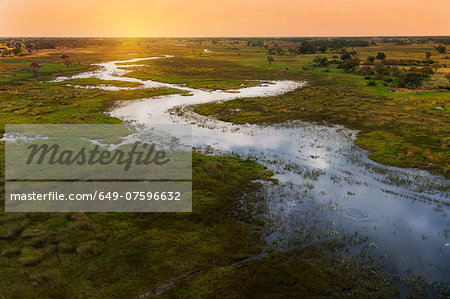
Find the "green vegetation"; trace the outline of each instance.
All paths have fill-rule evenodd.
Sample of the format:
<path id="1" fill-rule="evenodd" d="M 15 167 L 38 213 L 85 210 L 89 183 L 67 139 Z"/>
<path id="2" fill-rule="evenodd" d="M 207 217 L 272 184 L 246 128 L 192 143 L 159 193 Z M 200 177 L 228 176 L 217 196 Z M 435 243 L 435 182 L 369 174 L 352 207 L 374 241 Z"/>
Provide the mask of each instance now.
<path id="1" fill-rule="evenodd" d="M 13 86 L 24 85 L 23 80 L 27 80 L 33 77 L 34 75 L 27 62 L 16 59 L 12 60 L 6 60 L 6 59 L 1 62 L 6 64 L 4 64 L 5 69 L 0 69 L 0 87 L 7 86 Z M 92 69 L 92 67 L 80 65 L 75 66 L 67 67 L 62 64 L 45 64 L 38 70 L 38 75 L 45 78 L 59 73 L 63 73 L 68 75 L 73 74 L 77 72 L 85 70 Z"/>
<path id="2" fill-rule="evenodd" d="M 132 297 L 157 288 L 167 282 L 187 274 L 205 271 L 229 265 L 257 253 L 262 243 L 258 234 L 252 233 L 249 225 L 241 222 L 252 215 L 242 213 L 236 218 L 237 205 L 243 193 L 258 189 L 259 184 L 252 181 L 257 179 L 270 180 L 272 173 L 256 163 L 229 157 L 209 157 L 193 154 L 193 182 L 194 196 L 192 213 L 51 213 L 8 213 L 0 216 L 0 243 L 2 250 L 0 257 L 0 266 L 2 295 L 9 298 L 22 297 L 92 297 L 96 298 L 115 297 Z"/>
<path id="3" fill-rule="evenodd" d="M 66 67 L 60 64 L 43 64 L 38 77 L 33 77 L 32 72 L 25 62 L 19 59 L 11 60 L 6 60 L 4 73 L 0 80 L 0 117 L 3 123 L 116 123 L 121 122 L 102 113 L 113 105 L 116 101 L 131 100 L 175 93 L 187 93 L 184 91 L 166 88 L 152 88 L 111 91 L 106 91 L 98 89 L 80 89 L 66 86 L 66 84 L 77 85 L 111 84 L 122 87 L 135 87 L 140 85 L 132 82 L 114 81 L 108 81 L 90 78 L 86 79 L 73 79 L 60 82 L 46 82 L 54 77 L 61 75 L 67 76 L 77 71 L 93 69 L 89 66 L 78 66 Z M 17 70 L 17 76 L 10 75 Z"/>
<path id="4" fill-rule="evenodd" d="M 316 54 L 297 56 L 294 50 L 292 55 L 280 55 L 270 66 L 265 63 L 265 69 L 271 69 L 275 72 L 284 70 L 283 78 L 290 78 L 295 73 L 308 81 L 308 86 L 287 94 L 274 97 L 241 99 L 223 103 L 210 103 L 197 106 L 195 112 L 205 115 L 216 115 L 219 119 L 236 123 L 270 123 L 296 119 L 334 124 L 342 124 L 361 131 L 356 140 L 357 144 L 370 151 L 370 158 L 379 162 L 397 166 L 421 168 L 450 177 L 450 162 L 449 139 L 450 134 L 449 113 L 450 99 L 447 89 L 435 89 L 448 83 L 444 78 L 447 68 L 442 68 L 450 61 L 445 54 L 436 58 L 440 67 L 436 72 L 429 66 L 411 67 L 406 71 L 385 65 L 394 59 L 405 61 L 404 56 L 415 59 L 433 49 L 433 45 L 406 45 L 378 44 L 374 46 L 364 46 L 352 51 L 341 48 L 333 50 L 328 49 Z M 375 61 L 385 61 L 385 63 L 375 62 L 375 72 L 371 67 L 369 72 L 380 73 L 389 69 L 386 76 L 366 76 L 360 75 L 368 65 L 360 67 L 360 59 L 366 58 L 370 65 Z M 420 90 L 391 90 L 390 84 L 379 84 L 388 81 L 394 71 L 399 72 L 391 82 L 397 86 L 414 87 L 420 86 Z M 241 63 L 254 67 L 256 63 L 253 57 Z M 276 46 L 289 48 L 289 42 L 277 42 Z M 344 60 L 336 63 L 339 56 L 326 52 L 339 53 Z M 423 90 L 427 86 L 431 86 L 431 90 Z"/>
<path id="5" fill-rule="evenodd" d="M 153 80 L 161 82 L 180 84 L 184 84 L 189 87 L 208 90 L 221 89 L 227 90 L 260 85 L 260 81 L 253 81 L 250 79 L 257 79 L 252 70 L 242 65 L 227 61 L 197 57 L 174 57 L 170 58 L 142 61 L 138 63 L 145 66 L 127 67 L 127 70 L 133 70 L 124 76 L 147 80 Z M 269 76 L 264 70 L 257 70 L 258 74 L 263 73 L 259 79 Z"/>
<path id="6" fill-rule="evenodd" d="M 260 234 L 252 230 L 252 213 L 238 208 L 243 193 L 251 193 L 261 186 L 255 180 L 277 181 L 271 180 L 272 172 L 253 162 L 230 157 L 216 157 L 193 154 L 193 213 L 187 213 L 26 213 L 1 213 L 0 218 L 0 266 L 2 296 L 10 298 L 23 297 L 57 298 L 66 297 L 132 297 L 153 291 L 193 273 L 195 280 L 201 282 L 225 267 L 234 267 L 244 260 L 260 252 L 263 241 Z M 120 121 L 102 114 L 118 100 L 129 100 L 172 93 L 178 93 L 183 91 L 164 88 L 105 91 L 97 89 L 77 89 L 66 86 L 67 83 L 93 85 L 104 82 L 90 79 L 74 80 L 58 83 L 45 82 L 54 77 L 93 68 L 85 65 L 67 67 L 53 62 L 60 58 L 57 52 L 48 56 L 30 57 L 25 61 L 19 58 L 8 60 L 2 72 L 0 115 L 3 123 L 116 123 Z M 297 254 L 295 261 L 305 266 L 304 271 L 297 271 L 294 279 L 301 283 L 303 277 L 308 275 L 308 284 L 323 285 L 330 276 L 311 277 L 309 270 L 324 272 L 331 268 L 329 264 L 317 265 Z M 223 85 L 226 80 L 218 79 L 211 87 L 225 87 L 259 83 L 232 79 Z M 190 297 L 199 295 L 196 289 L 176 285 L 175 289 Z M 35 78 L 28 64 L 31 59 L 43 64 Z M 84 54 L 70 56 L 85 62 L 100 59 Z M 320 295 L 324 290 L 314 288 L 307 293 Z M 244 78 L 251 78 L 251 72 L 242 67 L 240 71 L 248 73 Z M 283 290 L 274 286 L 274 292 Z M 0 154 L 4 156 L 4 143 Z M 244 288 L 232 292 L 245 292 Z M 362 290 L 367 287 L 354 285 Z M 230 69 L 237 64 L 230 63 Z M 107 82 L 114 85 L 118 82 Z"/>
<path id="7" fill-rule="evenodd" d="M 398 296 L 397 290 L 393 287 L 389 281 L 385 280 L 376 272 L 372 269 L 359 264 L 339 259 L 339 252 L 333 242 L 322 244 L 321 243 L 292 250 L 288 252 L 281 252 L 255 260 L 249 260 L 236 264 L 212 269 L 203 275 L 197 275 L 179 283 L 179 288 L 168 291 L 165 297 L 171 298 L 176 297 L 188 297 L 195 293 L 198 297 L 209 298 L 225 293 L 228 297 L 263 298 L 306 298 L 319 297 L 336 298 L 389 297 Z"/>
<path id="8" fill-rule="evenodd" d="M 96 78 L 82 78 L 78 79 L 71 79 L 59 82 L 50 82 L 46 84 L 57 85 L 64 85 L 69 84 L 72 86 L 78 86 L 76 85 L 85 86 L 92 86 L 103 85 L 119 87 L 138 87 L 142 86 L 142 83 L 134 82 L 129 82 L 114 80 L 103 80 Z"/>
<path id="9" fill-rule="evenodd" d="M 77 89 L 58 84 L 53 85 L 36 82 L 27 82 L 29 83 L 13 88 L 3 89 L 0 101 L 0 116 L 4 123 L 117 123 L 121 121 L 101 113 L 106 110 L 117 101 L 131 100 L 156 96 L 174 93 L 185 93 L 185 92 L 173 89 L 165 88 L 157 88 L 111 91 L 105 91 L 97 89 Z"/>

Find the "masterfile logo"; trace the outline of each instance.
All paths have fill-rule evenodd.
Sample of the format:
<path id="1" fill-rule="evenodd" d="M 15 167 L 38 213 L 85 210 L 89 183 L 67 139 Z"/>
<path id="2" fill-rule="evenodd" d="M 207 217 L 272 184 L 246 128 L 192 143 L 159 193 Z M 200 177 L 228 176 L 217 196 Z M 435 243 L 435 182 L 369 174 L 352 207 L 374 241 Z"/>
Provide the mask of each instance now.
<path id="1" fill-rule="evenodd" d="M 115 125 L 6 125 L 5 137 L 6 145 L 6 194 L 5 207 L 7 212 L 45 212 L 81 211 L 186 212 L 191 211 L 192 185 L 192 160 L 191 127 L 183 125 L 153 125 L 149 126 Z"/>

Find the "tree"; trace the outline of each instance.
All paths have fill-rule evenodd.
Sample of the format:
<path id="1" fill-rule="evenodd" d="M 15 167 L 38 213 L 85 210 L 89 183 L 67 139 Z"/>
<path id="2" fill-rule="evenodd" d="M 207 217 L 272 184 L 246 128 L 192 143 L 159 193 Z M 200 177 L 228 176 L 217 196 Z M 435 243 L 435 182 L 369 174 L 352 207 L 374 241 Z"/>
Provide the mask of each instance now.
<path id="1" fill-rule="evenodd" d="M 327 66 L 328 64 L 328 58 L 326 57 L 320 56 L 316 56 L 313 60 L 313 62 L 317 64 L 319 66 L 324 67 L 322 66 Z"/>
<path id="2" fill-rule="evenodd" d="M 32 52 L 34 48 L 34 44 L 30 41 L 28 40 L 24 43 L 26 50 L 27 48 L 27 51 L 31 53 Z"/>
<path id="3" fill-rule="evenodd" d="M 376 58 L 373 56 L 368 56 L 367 58 L 367 62 L 368 61 L 372 63 L 374 62 Z"/>
<path id="4" fill-rule="evenodd" d="M 314 46 L 311 42 L 305 41 L 303 41 L 301 45 L 297 47 L 297 52 L 300 54 L 315 54 L 317 50 L 316 46 Z"/>
<path id="5" fill-rule="evenodd" d="M 277 55 L 282 56 L 280 55 L 284 55 L 285 52 L 283 48 L 279 47 L 276 47 L 275 50 Z"/>
<path id="6" fill-rule="evenodd" d="M 367 76 L 372 74 L 374 73 L 371 67 L 367 65 L 366 65 L 362 67 L 358 70 L 359 74 Z"/>
<path id="7" fill-rule="evenodd" d="M 438 52 L 442 54 L 446 52 L 446 47 L 443 45 L 439 45 L 434 48 L 438 51 Z"/>
<path id="8" fill-rule="evenodd" d="M 41 65 L 40 64 L 36 62 L 32 62 L 31 64 L 30 62 L 30 68 L 32 72 L 35 77 L 38 76 L 39 71 L 41 67 Z"/>
<path id="9" fill-rule="evenodd" d="M 359 65 L 360 65 L 360 61 L 358 57 L 354 58 L 346 59 L 342 64 L 342 66 L 346 72 L 354 72 Z"/>
<path id="10" fill-rule="evenodd" d="M 344 61 L 352 58 L 351 54 L 347 52 L 345 52 L 341 54 L 341 59 Z"/>
<path id="11" fill-rule="evenodd" d="M 375 80 L 370 80 L 367 82 L 367 86 L 376 86 L 377 85 Z"/>
<path id="12" fill-rule="evenodd" d="M 435 73 L 435 72 L 432 67 L 428 66 L 425 66 L 421 68 L 420 71 L 422 73 L 427 75 L 431 75 Z"/>
<path id="13" fill-rule="evenodd" d="M 386 54 L 382 52 L 378 52 L 376 56 L 376 59 L 383 60 L 387 59 L 386 58 Z"/>
<path id="14" fill-rule="evenodd" d="M 325 53 L 327 50 L 328 49 L 327 46 L 323 45 L 324 46 L 320 46 L 318 49 L 321 53 Z"/>
<path id="15" fill-rule="evenodd" d="M 433 62 L 431 66 L 434 70 L 436 72 L 440 67 L 441 69 L 441 67 L 440 63 L 436 61 L 437 62 Z"/>
<path id="16" fill-rule="evenodd" d="M 384 64 L 380 62 L 379 62 L 375 64 L 374 68 L 376 75 L 377 78 L 380 79 L 384 77 L 389 75 L 389 68 Z"/>
<path id="17" fill-rule="evenodd" d="M 401 73 L 400 78 L 399 76 L 398 86 L 404 88 L 412 88 L 410 89 L 416 88 L 422 85 L 423 80 L 427 79 L 429 76 L 420 72 L 410 71 L 406 72 Z"/>
<path id="18" fill-rule="evenodd" d="M 430 59 L 431 55 L 431 52 L 427 52 L 425 53 L 426 59 Z"/>
<path id="19" fill-rule="evenodd" d="M 15 44 L 14 42 L 14 47 L 12 51 L 14 55 L 17 55 L 22 52 L 22 44 L 20 42 L 16 42 Z"/>
<path id="20" fill-rule="evenodd" d="M 67 67 L 69 67 L 72 63 L 72 62 L 69 56 L 65 54 L 64 54 L 59 58 L 61 58 L 63 62 L 66 66 Z"/>
<path id="21" fill-rule="evenodd" d="M 267 60 L 269 64 L 270 66 L 271 64 L 274 60 L 274 58 L 273 57 L 269 55 L 268 57 L 267 55 Z"/>

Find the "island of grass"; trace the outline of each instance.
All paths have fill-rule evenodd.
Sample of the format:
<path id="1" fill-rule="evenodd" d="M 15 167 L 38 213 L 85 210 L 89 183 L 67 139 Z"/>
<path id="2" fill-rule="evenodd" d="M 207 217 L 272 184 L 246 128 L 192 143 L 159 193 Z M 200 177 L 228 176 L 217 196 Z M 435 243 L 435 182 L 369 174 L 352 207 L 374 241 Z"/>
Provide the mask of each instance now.
<path id="1" fill-rule="evenodd" d="M 115 80 L 103 80 L 96 78 L 78 78 L 76 79 L 68 79 L 63 81 L 53 82 L 48 82 L 48 84 L 55 85 L 65 85 L 67 84 L 71 86 L 103 86 L 126 87 L 140 87 L 144 84 L 137 82 L 130 82 Z"/>
<path id="2" fill-rule="evenodd" d="M 204 59 L 196 57 L 168 57 L 168 58 L 140 61 L 138 66 L 125 67 L 125 69 L 131 71 L 123 76 L 127 77 L 176 84 L 182 84 L 192 88 L 207 90 L 231 90 L 254 86 L 258 86 L 263 83 L 258 80 L 251 80 L 254 76 L 251 71 L 235 63 L 226 61 L 221 61 L 213 59 Z M 136 63 L 121 63 L 120 65 L 134 64 Z"/>

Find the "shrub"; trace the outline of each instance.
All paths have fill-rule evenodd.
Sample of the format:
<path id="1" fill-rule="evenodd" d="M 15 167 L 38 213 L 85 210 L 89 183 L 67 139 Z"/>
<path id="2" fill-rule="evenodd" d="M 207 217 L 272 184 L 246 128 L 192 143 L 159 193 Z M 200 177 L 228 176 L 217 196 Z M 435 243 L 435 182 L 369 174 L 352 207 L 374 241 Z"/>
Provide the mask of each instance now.
<path id="1" fill-rule="evenodd" d="M 319 66 L 323 67 L 328 65 L 328 58 L 323 56 L 316 56 L 313 60 L 313 62 Z"/>
<path id="2" fill-rule="evenodd" d="M 428 66 L 425 66 L 421 68 L 420 71 L 422 73 L 427 75 L 431 75 L 435 73 L 432 67 Z"/>
<path id="3" fill-rule="evenodd" d="M 364 75 L 372 75 L 370 74 L 374 72 L 373 71 L 371 67 L 366 65 L 366 66 L 361 67 L 358 72 L 359 74 Z"/>
<path id="4" fill-rule="evenodd" d="M 446 52 L 446 47 L 443 45 L 439 45 L 434 48 L 438 51 L 438 52 L 442 54 Z"/>
<path id="5" fill-rule="evenodd" d="M 352 59 L 347 59 L 343 62 L 342 67 L 347 72 L 354 72 L 358 66 L 359 66 L 360 62 L 359 58 L 350 58 Z"/>
<path id="6" fill-rule="evenodd" d="M 376 56 L 376 59 L 383 60 L 387 59 L 386 58 L 386 54 L 382 52 L 378 52 Z"/>
<path id="7" fill-rule="evenodd" d="M 401 75 L 398 79 L 398 87 L 407 88 L 416 88 L 420 86 L 427 77 L 428 79 L 428 75 L 418 72 L 413 71 L 409 71 L 401 74 Z"/>

